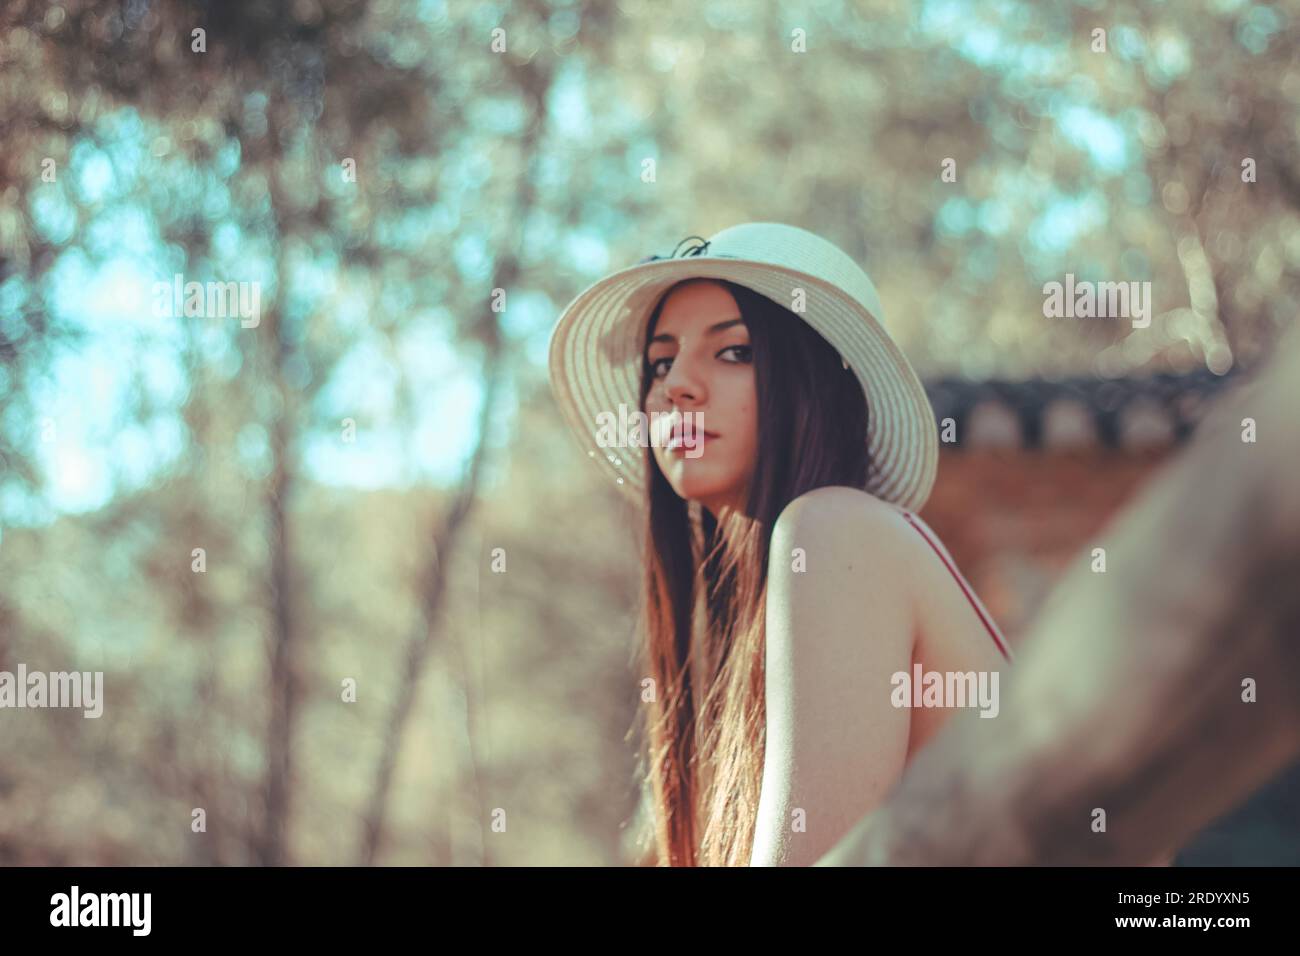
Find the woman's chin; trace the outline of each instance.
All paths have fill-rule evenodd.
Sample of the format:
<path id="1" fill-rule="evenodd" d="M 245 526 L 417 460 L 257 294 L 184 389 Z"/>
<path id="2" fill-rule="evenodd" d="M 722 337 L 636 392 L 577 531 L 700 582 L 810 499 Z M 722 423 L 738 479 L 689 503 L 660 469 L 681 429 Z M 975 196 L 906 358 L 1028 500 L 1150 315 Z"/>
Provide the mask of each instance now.
<path id="1" fill-rule="evenodd" d="M 680 497 L 692 501 L 699 501 L 707 507 L 713 502 L 728 500 L 734 495 L 735 481 L 720 479 L 717 475 L 701 474 L 695 464 L 688 461 L 673 469 L 667 476 L 669 483 Z"/>

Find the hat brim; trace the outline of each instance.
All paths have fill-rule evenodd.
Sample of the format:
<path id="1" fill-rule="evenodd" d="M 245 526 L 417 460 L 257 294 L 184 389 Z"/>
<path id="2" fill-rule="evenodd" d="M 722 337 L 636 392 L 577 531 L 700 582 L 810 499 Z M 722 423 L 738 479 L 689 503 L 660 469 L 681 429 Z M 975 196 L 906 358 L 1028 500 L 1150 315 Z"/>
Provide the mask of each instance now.
<path id="1" fill-rule="evenodd" d="M 931 404 L 913 368 L 873 313 L 839 288 L 812 275 L 772 263 L 705 255 L 641 263 L 609 275 L 585 289 L 564 309 L 552 332 L 549 345 L 549 372 L 552 389 L 567 424 L 585 450 L 627 494 L 642 499 L 647 472 L 647 448 L 601 448 L 597 441 L 597 417 L 601 412 L 618 414 L 620 404 L 638 410 L 644 329 L 654 305 L 668 287 L 687 278 L 722 279 L 740 284 L 790 309 L 798 290 L 803 290 L 802 318 L 834 346 L 859 379 L 868 400 L 869 422 L 865 445 L 871 464 L 865 491 L 911 510 L 920 510 L 932 489 L 938 465 L 937 429 Z"/>

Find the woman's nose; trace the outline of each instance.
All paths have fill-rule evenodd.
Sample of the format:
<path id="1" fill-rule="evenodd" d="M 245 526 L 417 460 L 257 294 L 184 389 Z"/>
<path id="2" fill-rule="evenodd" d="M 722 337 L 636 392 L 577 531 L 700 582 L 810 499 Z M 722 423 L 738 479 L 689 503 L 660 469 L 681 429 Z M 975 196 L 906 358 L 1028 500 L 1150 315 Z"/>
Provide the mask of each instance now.
<path id="1" fill-rule="evenodd" d="M 702 401 L 704 389 L 698 375 L 693 372 L 687 363 L 675 360 L 664 379 L 665 393 L 667 397 L 674 405 Z"/>

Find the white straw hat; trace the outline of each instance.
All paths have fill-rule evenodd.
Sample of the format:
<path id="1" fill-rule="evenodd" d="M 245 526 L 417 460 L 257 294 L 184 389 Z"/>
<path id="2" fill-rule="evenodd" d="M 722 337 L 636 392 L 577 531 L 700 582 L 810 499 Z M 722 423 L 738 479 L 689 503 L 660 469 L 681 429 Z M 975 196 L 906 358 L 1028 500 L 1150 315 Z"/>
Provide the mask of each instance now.
<path id="1" fill-rule="evenodd" d="M 565 420 L 586 451 L 630 494 L 643 500 L 647 449 L 643 447 L 602 448 L 597 442 L 598 414 L 619 415 L 621 405 L 638 412 L 646 324 L 657 301 L 674 282 L 701 277 L 733 281 L 796 313 L 833 346 L 856 375 L 866 394 L 869 424 L 864 444 L 872 465 L 864 491 L 908 509 L 919 510 L 931 491 L 937 470 L 938 446 L 934 412 L 916 372 L 882 326 L 878 294 L 864 270 L 837 246 L 805 230 L 777 223 L 748 223 L 727 228 L 678 257 L 655 257 L 607 276 L 584 290 L 565 308 L 551 334 L 549 349 L 549 381 Z"/>

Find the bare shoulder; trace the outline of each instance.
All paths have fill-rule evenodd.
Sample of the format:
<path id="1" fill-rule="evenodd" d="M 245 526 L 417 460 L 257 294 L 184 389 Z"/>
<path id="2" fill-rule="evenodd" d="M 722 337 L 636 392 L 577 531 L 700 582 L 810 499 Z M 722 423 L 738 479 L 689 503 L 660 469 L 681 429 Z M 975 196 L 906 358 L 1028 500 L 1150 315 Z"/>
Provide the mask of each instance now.
<path id="1" fill-rule="evenodd" d="M 909 664 L 920 613 L 912 577 L 913 556 L 899 552 L 912 548 L 919 537 L 909 526 L 901 511 L 863 491 L 844 486 L 826 486 L 804 493 L 788 503 L 776 520 L 769 549 L 766 616 L 769 680 L 779 682 L 795 672 L 822 689 L 841 687 L 846 679 L 856 688 L 863 681 L 881 680 Z"/>
<path id="2" fill-rule="evenodd" d="M 796 575 L 804 588 L 820 588 L 824 597 L 835 598 L 847 605 L 856 597 L 877 607 L 883 600 L 905 606 L 915 604 L 915 569 L 926 557 L 917 550 L 926 546 L 899 508 L 858 489 L 845 486 L 825 486 L 804 493 L 787 504 L 774 523 L 768 568 L 779 575 L 786 570 L 810 572 Z"/>
<path id="3" fill-rule="evenodd" d="M 822 549 L 839 549 L 866 557 L 873 554 L 889 558 L 896 564 L 913 553 L 920 537 L 909 526 L 902 510 L 860 489 L 838 485 L 819 487 L 796 497 L 783 508 L 774 525 L 773 538 L 785 543 L 798 539 Z"/>

